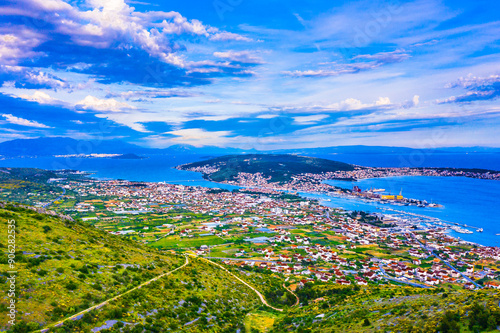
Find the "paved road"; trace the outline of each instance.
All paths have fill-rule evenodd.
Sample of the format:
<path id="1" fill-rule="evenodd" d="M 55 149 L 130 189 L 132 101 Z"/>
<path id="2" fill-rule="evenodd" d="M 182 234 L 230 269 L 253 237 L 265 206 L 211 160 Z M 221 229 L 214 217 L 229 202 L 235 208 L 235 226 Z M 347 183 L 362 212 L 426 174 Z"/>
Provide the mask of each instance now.
<path id="1" fill-rule="evenodd" d="M 59 327 L 65 322 L 69 320 L 73 319 L 91 311 L 102 307 L 106 305 L 110 302 L 115 300 L 131 292 L 149 284 L 163 277 L 171 274 L 178 270 L 182 269 L 190 263 L 187 256 L 184 258 L 186 259 L 185 263 L 181 266 L 171 271 L 162 274 L 154 278 L 143 283 L 138 286 L 123 293 L 107 300 L 99 304 L 93 306 L 74 315 L 55 323 L 48 326 L 38 332 L 47 332 L 50 327 Z"/>
<path id="2" fill-rule="evenodd" d="M 443 259 L 433 251 L 435 250 L 427 247 L 421 242 L 411 233 L 411 234 L 416 241 L 422 246 L 422 248 L 432 253 L 433 257 L 434 256 L 441 261 L 446 265 L 456 272 L 460 274 L 464 279 L 475 285 L 478 289 L 484 288 L 465 275 L 453 266 L 447 261 Z"/>
<path id="3" fill-rule="evenodd" d="M 66 192 L 65 188 L 61 188 L 63 189 L 63 193 L 57 198 L 50 202 L 49 202 L 42 206 L 42 208 L 46 208 L 52 204 L 56 201 L 60 200 L 66 193 Z"/>
<path id="4" fill-rule="evenodd" d="M 482 289 L 483 287 L 478 284 L 468 277 L 458 270 L 448 262 L 440 257 L 435 253 L 434 254 L 434 250 L 431 250 L 431 252 L 434 256 L 440 260 L 446 265 L 456 272 L 460 274 L 464 279 L 475 285 L 478 289 Z"/>
<path id="5" fill-rule="evenodd" d="M 273 263 L 277 263 L 282 261 L 261 260 L 257 259 L 233 258 L 215 257 L 206 257 L 204 258 L 213 259 L 225 260 L 244 261 L 256 262 Z"/>
<path id="6" fill-rule="evenodd" d="M 205 258 L 203 257 L 199 257 L 199 258 L 219 267 L 231 275 L 239 281 L 254 291 L 259 297 L 262 303 L 268 307 L 273 309 L 277 311 L 283 312 L 283 309 L 276 308 L 267 303 L 267 302 L 264 297 L 260 292 L 243 280 L 231 272 L 221 265 Z"/>
<path id="7" fill-rule="evenodd" d="M 400 283 L 405 284 L 407 284 L 415 287 L 424 288 L 431 288 L 428 286 L 424 285 L 410 282 L 397 279 L 390 277 L 385 271 L 382 265 L 383 264 L 379 264 L 379 267 L 385 279 Z"/>

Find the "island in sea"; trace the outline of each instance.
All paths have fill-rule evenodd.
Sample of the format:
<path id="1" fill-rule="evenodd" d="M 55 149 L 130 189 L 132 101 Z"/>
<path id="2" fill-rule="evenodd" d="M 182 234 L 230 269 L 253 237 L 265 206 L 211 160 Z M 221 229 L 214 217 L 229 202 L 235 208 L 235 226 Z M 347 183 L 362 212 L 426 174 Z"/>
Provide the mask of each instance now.
<path id="1" fill-rule="evenodd" d="M 112 157 L 114 159 L 127 159 L 131 160 L 138 159 L 143 159 L 148 157 L 145 157 L 141 156 L 131 153 L 126 153 L 128 154 L 123 154 Z"/>
<path id="2" fill-rule="evenodd" d="M 441 168 L 383 168 L 359 166 L 320 158 L 301 156 L 290 154 L 247 154 L 243 155 L 230 155 L 177 166 L 178 169 L 202 173 L 205 179 L 217 182 L 245 187 L 267 189 L 278 191 L 334 193 L 339 195 L 356 196 L 368 200 L 396 203 L 403 205 L 415 205 L 421 207 L 441 207 L 440 203 L 431 203 L 415 198 L 405 198 L 401 193 L 397 194 L 385 193 L 385 189 L 362 189 L 355 185 L 352 189 L 337 187 L 324 183 L 325 180 L 346 180 L 355 181 L 359 179 L 400 176 L 435 176 L 446 177 L 459 176 L 475 178 L 500 180 L 500 172 L 485 169 Z"/>

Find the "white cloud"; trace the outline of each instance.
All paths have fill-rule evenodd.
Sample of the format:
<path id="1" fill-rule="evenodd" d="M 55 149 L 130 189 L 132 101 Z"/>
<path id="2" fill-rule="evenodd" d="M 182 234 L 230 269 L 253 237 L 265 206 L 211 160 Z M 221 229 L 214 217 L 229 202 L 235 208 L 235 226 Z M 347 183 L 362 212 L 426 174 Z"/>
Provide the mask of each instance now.
<path id="1" fill-rule="evenodd" d="M 31 3 L 34 6 L 40 9 L 48 11 L 58 11 L 71 10 L 71 5 L 61 0 L 32 0 Z"/>
<path id="2" fill-rule="evenodd" d="M 348 98 L 338 103 L 334 103 L 327 106 L 325 107 L 327 108 L 337 110 L 347 111 L 352 110 L 357 110 L 375 106 L 376 105 L 386 105 L 384 104 L 377 104 L 379 103 L 383 103 L 387 102 L 388 98 L 378 98 L 380 99 L 374 103 L 376 104 L 365 104 L 360 100 L 353 98 Z"/>
<path id="3" fill-rule="evenodd" d="M 14 116 L 11 114 L 2 114 L 1 116 L 5 118 L 5 119 L 8 123 L 18 125 L 30 127 L 41 128 L 53 128 L 51 127 L 35 121 L 32 121 Z"/>
<path id="4" fill-rule="evenodd" d="M 379 67 L 384 64 L 380 62 L 373 61 L 371 62 L 365 62 L 350 64 L 334 64 L 333 68 L 326 69 L 308 70 L 282 71 L 281 73 L 286 76 L 294 77 L 298 78 L 303 77 L 328 77 L 337 76 L 343 74 L 351 74 Z"/>
<path id="5" fill-rule="evenodd" d="M 29 95 L 23 94 L 19 96 L 21 98 L 26 100 L 33 101 L 37 102 L 41 104 L 51 104 L 57 101 L 57 100 L 45 93 L 40 91 L 35 91 L 33 95 Z"/>
<path id="6" fill-rule="evenodd" d="M 208 36 L 207 27 L 205 27 L 201 21 L 194 19 L 190 21 L 188 20 L 179 13 L 173 11 L 166 13 L 164 13 L 163 18 L 164 20 L 159 25 L 163 28 L 163 32 L 169 34 L 179 34 L 188 33 L 196 35 L 201 35 Z"/>
<path id="7" fill-rule="evenodd" d="M 419 104 L 419 97 L 418 95 L 414 95 L 414 97 L 410 100 L 403 103 L 402 103 L 401 107 L 402 107 L 406 109 L 410 108 L 415 107 Z"/>
<path id="8" fill-rule="evenodd" d="M 270 119 L 275 118 L 280 116 L 277 114 L 264 114 L 256 116 L 256 118 L 263 119 Z"/>
<path id="9" fill-rule="evenodd" d="M 379 97 L 379 98 L 375 103 L 375 105 L 379 106 L 384 105 L 390 105 L 391 103 L 390 99 L 388 98 L 390 97 Z"/>
<path id="10" fill-rule="evenodd" d="M 500 75 L 492 75 L 485 77 L 479 77 L 472 75 L 474 74 L 470 74 L 465 77 L 461 77 L 455 82 L 446 84 L 444 88 L 453 88 L 460 87 L 468 89 L 469 88 L 475 88 L 483 86 L 488 86 L 500 82 Z"/>
<path id="11" fill-rule="evenodd" d="M 100 99 L 90 95 L 84 99 L 76 103 L 76 106 L 88 110 L 88 109 L 97 111 L 101 111 L 106 112 L 106 111 L 115 112 L 120 112 L 137 108 L 124 102 L 120 102 L 114 99 Z"/>
<path id="12" fill-rule="evenodd" d="M 241 35 L 229 32 L 218 32 L 209 37 L 210 40 L 215 41 L 231 41 L 229 40 L 236 41 L 240 41 L 249 42 L 253 41 L 252 39 Z"/>
<path id="13" fill-rule="evenodd" d="M 202 36 L 214 41 L 251 41 L 250 38 L 234 33 L 222 31 L 216 28 L 205 25 L 200 21 L 195 19 L 189 20 L 177 12 L 150 11 L 146 12 L 137 11 L 123 0 L 87 0 L 85 9 L 60 0 L 23 0 L 6 11 L 0 8 L 0 12 L 5 15 L 23 15 L 29 17 L 37 18 L 42 15 L 54 29 L 58 33 L 70 36 L 73 42 L 79 45 L 97 48 L 113 48 L 128 49 L 134 47 L 140 48 L 152 56 L 157 58 L 166 63 L 181 67 L 186 65 L 184 58 L 178 54 L 179 46 L 175 44 L 173 35 L 191 35 Z M 19 59 L 32 57 L 36 55 L 32 50 L 49 37 L 24 29 L 17 32 L 4 35 L 0 32 L 0 64 L 17 64 Z"/>
<path id="14" fill-rule="evenodd" d="M 361 100 L 353 98 L 348 98 L 340 102 L 330 104 L 326 105 L 315 105 L 313 109 L 324 110 L 334 110 L 345 111 L 366 109 L 373 108 L 385 108 L 389 107 L 393 105 L 391 102 L 389 97 L 379 97 L 375 102 L 371 103 L 363 103 Z"/>
<path id="15" fill-rule="evenodd" d="M 230 131 L 215 131 L 211 132 L 204 129 L 198 128 L 193 128 L 191 129 L 186 129 L 171 131 L 164 134 L 170 134 L 176 136 L 176 137 L 169 140 L 174 144 L 176 143 L 187 144 L 192 145 L 198 147 L 210 145 L 224 146 L 230 138 L 227 137 L 233 133 Z"/>
<path id="16" fill-rule="evenodd" d="M 223 52 L 214 52 L 213 56 L 220 58 L 227 59 L 231 61 L 252 64 L 262 64 L 263 60 L 250 51 L 227 51 Z"/>
<path id="17" fill-rule="evenodd" d="M 417 95 L 415 95 L 412 100 L 415 107 L 416 106 L 419 104 L 419 96 Z"/>
<path id="18" fill-rule="evenodd" d="M 374 54 L 367 54 L 355 56 L 353 59 L 359 59 L 376 60 L 383 63 L 395 63 L 400 62 L 406 60 L 410 58 L 409 54 L 403 50 L 394 50 L 396 51 L 388 52 L 381 52 Z"/>
<path id="19" fill-rule="evenodd" d="M 32 50 L 47 39 L 41 34 L 25 28 L 15 29 L 10 29 L 0 28 L 0 65 L 5 65 L 16 66 L 22 59 L 33 58 L 40 55 L 41 53 Z"/>
<path id="20" fill-rule="evenodd" d="M 64 88 L 68 87 L 68 84 L 62 80 L 43 72 L 28 72 L 27 75 L 26 80 L 29 82 L 34 84 L 45 85 L 55 89 L 60 88 Z"/>
<path id="21" fill-rule="evenodd" d="M 181 98 L 188 97 L 193 97 L 198 96 L 198 94 L 187 90 L 172 89 L 170 90 L 139 90 L 120 92 L 109 92 L 106 96 L 106 98 L 115 97 L 120 97 L 127 100 L 141 100 L 145 98 L 149 99 L 158 98 L 173 98 L 177 97 Z"/>
<path id="22" fill-rule="evenodd" d="M 298 116 L 293 118 L 295 123 L 302 125 L 307 125 L 314 124 L 326 118 L 328 118 L 328 115 L 322 114 L 318 114 L 320 115 L 302 116 Z"/>

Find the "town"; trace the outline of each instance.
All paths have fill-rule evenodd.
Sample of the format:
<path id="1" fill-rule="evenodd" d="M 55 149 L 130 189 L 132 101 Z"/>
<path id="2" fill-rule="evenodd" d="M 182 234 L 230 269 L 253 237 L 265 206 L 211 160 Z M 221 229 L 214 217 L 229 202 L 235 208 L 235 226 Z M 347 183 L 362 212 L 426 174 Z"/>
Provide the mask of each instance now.
<path id="1" fill-rule="evenodd" d="M 476 289 L 481 288 L 500 288 L 496 263 L 500 258 L 500 249 L 472 244 L 449 236 L 444 227 L 432 227 L 409 223 L 391 215 L 348 211 L 326 207 L 313 200 L 267 188 L 231 191 L 162 183 L 141 183 L 126 181 L 103 181 L 88 179 L 84 180 L 60 181 L 60 185 L 67 193 L 52 204 L 51 209 L 82 220 L 106 231 L 144 243 L 150 246 L 179 253 L 191 253 L 245 269 L 266 270 L 292 282 L 291 289 L 301 288 L 305 283 L 332 283 L 342 285 L 393 284 L 429 288 L 446 285 L 456 288 Z M 41 208 L 45 202 L 34 202 Z"/>

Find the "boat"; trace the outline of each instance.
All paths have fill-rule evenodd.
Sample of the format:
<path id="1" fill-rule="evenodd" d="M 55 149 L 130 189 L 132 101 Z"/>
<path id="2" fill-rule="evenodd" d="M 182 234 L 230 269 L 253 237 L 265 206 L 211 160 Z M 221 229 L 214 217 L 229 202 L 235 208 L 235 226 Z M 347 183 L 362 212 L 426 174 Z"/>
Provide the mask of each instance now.
<path id="1" fill-rule="evenodd" d="M 384 189 L 372 189 L 371 192 L 383 192 L 386 190 Z"/>
<path id="2" fill-rule="evenodd" d="M 476 230 L 479 232 L 483 232 L 483 228 L 480 228 Z"/>
<path id="3" fill-rule="evenodd" d="M 456 226 L 451 226 L 450 229 L 454 230 L 456 232 L 464 234 L 472 234 L 473 232 L 469 230 Z"/>

